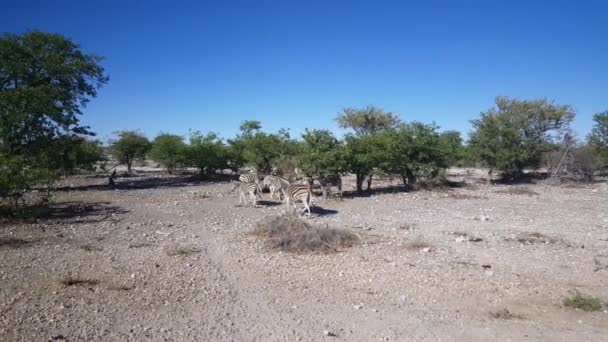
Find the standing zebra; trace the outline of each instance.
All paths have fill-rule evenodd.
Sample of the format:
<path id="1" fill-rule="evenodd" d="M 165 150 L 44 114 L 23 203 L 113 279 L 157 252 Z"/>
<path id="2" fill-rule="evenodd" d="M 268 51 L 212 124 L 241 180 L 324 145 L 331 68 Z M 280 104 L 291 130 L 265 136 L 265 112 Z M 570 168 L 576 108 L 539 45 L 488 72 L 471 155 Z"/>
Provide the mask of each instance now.
<path id="1" fill-rule="evenodd" d="M 264 187 L 269 187 L 271 194 L 271 198 L 272 200 L 276 194 L 281 201 L 281 195 L 283 195 L 283 199 L 287 199 L 287 191 L 290 185 L 290 182 L 284 178 L 277 176 L 269 175 L 264 178 L 263 183 Z"/>
<path id="2" fill-rule="evenodd" d="M 288 188 L 287 192 L 288 196 L 286 196 L 286 202 L 289 208 L 292 201 L 297 211 L 297 202 L 302 202 L 305 208 L 308 212 L 309 218 L 311 215 L 312 195 L 310 189 L 307 185 L 295 184 L 291 184 Z"/>
<path id="3" fill-rule="evenodd" d="M 242 183 L 255 183 L 257 188 L 257 191 L 261 193 L 262 192 L 262 188 L 260 186 L 260 182 L 261 178 L 259 175 L 255 174 L 241 174 L 239 177 L 239 181 Z"/>
<path id="4" fill-rule="evenodd" d="M 245 183 L 244 182 L 238 183 L 234 182 L 234 188 L 232 191 L 239 189 L 239 205 L 247 202 L 247 194 L 252 201 L 253 206 L 257 205 L 259 190 L 258 186 L 255 182 Z"/>

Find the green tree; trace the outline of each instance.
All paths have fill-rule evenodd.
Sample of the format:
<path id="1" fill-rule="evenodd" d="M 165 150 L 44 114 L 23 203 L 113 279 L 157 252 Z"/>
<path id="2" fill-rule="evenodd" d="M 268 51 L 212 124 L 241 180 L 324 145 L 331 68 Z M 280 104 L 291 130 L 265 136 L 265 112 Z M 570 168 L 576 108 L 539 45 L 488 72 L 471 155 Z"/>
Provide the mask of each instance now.
<path id="1" fill-rule="evenodd" d="M 186 155 L 187 157 L 187 164 L 198 168 L 200 173 L 201 177 L 214 174 L 218 171 L 229 167 L 229 157 L 228 150 L 220 137 L 215 133 L 211 132 L 205 135 L 201 134 L 198 130 L 191 133 Z"/>
<path id="2" fill-rule="evenodd" d="M 364 135 L 360 136 L 352 134 L 348 134 L 345 138 L 345 146 L 343 152 L 345 167 L 347 171 L 355 175 L 356 179 L 356 186 L 357 192 L 363 192 L 363 183 L 366 177 L 368 178 L 368 185 L 367 190 L 371 190 L 371 177 L 375 168 L 379 166 L 383 159 L 383 154 L 385 151 L 382 144 L 382 135 L 376 134 Z"/>
<path id="3" fill-rule="evenodd" d="M 433 124 L 428 125 L 418 122 L 402 123 L 396 128 L 386 132 L 380 136 L 380 149 L 378 165 L 385 173 L 399 175 L 402 179 L 404 184 L 413 188 L 421 177 L 428 182 L 436 181 L 438 177 L 450 164 L 448 155 L 451 151 L 446 148 L 444 137 L 437 132 L 438 127 Z"/>
<path id="4" fill-rule="evenodd" d="M 118 133 L 118 139 L 111 142 L 110 149 L 112 155 L 121 163 L 127 163 L 128 172 L 131 173 L 132 163 L 136 160 L 144 159 L 151 146 L 150 141 L 141 133 L 134 131 L 122 131 Z"/>
<path id="5" fill-rule="evenodd" d="M 524 168 L 537 167 L 543 154 L 554 139 L 554 135 L 567 128 L 575 115 L 575 111 L 568 105 L 557 105 L 545 99 L 537 100 L 519 100 L 506 97 L 496 97 L 496 107 L 480 114 L 481 118 L 472 121 L 474 131 L 470 137 L 470 145 L 478 159 L 487 166 L 490 174 L 497 169 L 505 179 L 516 179 L 522 175 Z"/>
<path id="6" fill-rule="evenodd" d="M 78 45 L 62 35 L 31 31 L 20 35 L 6 34 L 0 37 L 0 159 L 2 163 L 0 172 L 6 175 L 0 183 L 0 193 L 10 195 L 10 192 L 27 190 L 40 183 L 49 183 L 57 174 L 57 168 L 62 166 L 55 158 L 56 153 L 62 146 L 64 136 L 73 136 L 92 135 L 89 128 L 80 124 L 80 117 L 86 104 L 97 95 L 97 90 L 109 80 L 100 63 L 101 57 L 83 52 Z"/>
<path id="7" fill-rule="evenodd" d="M 461 166 L 467 163 L 467 155 L 466 147 L 459 131 L 451 130 L 440 133 L 439 137 L 443 149 L 444 149 L 447 160 L 450 165 L 457 165 Z"/>
<path id="8" fill-rule="evenodd" d="M 173 174 L 175 169 L 186 161 L 187 148 L 182 137 L 178 135 L 168 134 L 164 133 L 157 136 L 152 143 L 149 154 L 150 158 L 155 161 L 158 162 L 166 168 L 169 174 Z"/>
<path id="9" fill-rule="evenodd" d="M 326 196 L 326 184 L 328 184 L 330 179 L 334 179 L 341 176 L 345 172 L 346 166 L 344 156 L 344 146 L 329 130 L 307 130 L 302 136 L 304 142 L 298 155 L 298 166 L 307 177 L 315 178 L 319 180 L 323 187 L 323 195 Z"/>
<path id="10" fill-rule="evenodd" d="M 269 174 L 277 162 L 292 154 L 291 149 L 295 147 L 286 131 L 282 130 L 277 134 L 273 134 L 262 132 L 260 123 L 256 121 L 246 121 L 240 126 L 241 132 L 235 139 L 229 140 L 230 148 L 230 158 L 235 164 L 251 166 L 259 173 L 264 174 Z"/>
<path id="11" fill-rule="evenodd" d="M 101 141 L 97 140 L 89 140 L 81 136 L 75 135 L 66 136 L 58 138 L 58 142 L 54 146 L 53 152 L 49 152 L 50 160 L 53 169 L 58 170 L 65 175 L 73 174 L 79 170 L 83 170 L 90 171 L 94 169 L 94 165 L 98 162 L 106 159 L 103 149 Z"/>
<path id="12" fill-rule="evenodd" d="M 21 35 L 5 34 L 0 40 L 0 139 L 3 150 L 9 153 L 34 155 L 46 151 L 49 142 L 68 133 L 83 134 L 91 134 L 88 127 L 79 125 L 83 107 L 97 94 L 97 89 L 109 80 L 100 64 L 101 58 L 95 55 L 83 53 L 78 45 L 62 35 L 45 33 L 37 31 L 31 31 Z"/>
<path id="13" fill-rule="evenodd" d="M 351 107 L 345 108 L 337 115 L 336 120 L 341 128 L 350 128 L 359 136 L 372 134 L 381 132 L 394 127 L 401 121 L 392 113 L 386 112 L 382 109 L 370 105 L 364 108 L 353 108 Z"/>
<path id="14" fill-rule="evenodd" d="M 595 122 L 591 132 L 588 136 L 588 143 L 593 149 L 598 159 L 601 168 L 608 168 L 608 110 L 600 113 L 595 114 L 593 118 L 594 122 Z"/>

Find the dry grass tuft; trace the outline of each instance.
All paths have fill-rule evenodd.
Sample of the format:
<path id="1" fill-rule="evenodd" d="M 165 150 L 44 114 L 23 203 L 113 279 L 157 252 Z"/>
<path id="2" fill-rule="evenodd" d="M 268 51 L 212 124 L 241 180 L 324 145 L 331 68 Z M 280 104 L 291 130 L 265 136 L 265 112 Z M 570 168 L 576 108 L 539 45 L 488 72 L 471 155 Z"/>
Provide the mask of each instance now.
<path id="1" fill-rule="evenodd" d="M 59 280 L 59 283 L 67 287 L 70 286 L 79 286 L 77 285 L 85 286 L 90 285 L 88 286 L 93 286 L 99 284 L 99 281 L 94 279 L 83 278 L 77 277 L 70 275 L 64 277 Z"/>
<path id="2" fill-rule="evenodd" d="M 104 250 L 100 247 L 96 246 L 92 244 L 82 244 L 84 245 L 80 245 L 79 248 L 87 252 L 101 251 Z"/>
<path id="3" fill-rule="evenodd" d="M 155 244 L 143 242 L 141 243 L 134 243 L 129 245 L 128 247 L 131 248 L 137 248 L 150 247 L 154 245 Z"/>
<path id="4" fill-rule="evenodd" d="M 405 243 L 404 247 L 408 250 L 421 250 L 427 248 L 431 248 L 432 246 L 431 244 L 425 241 L 420 237 L 417 237 L 412 240 Z"/>
<path id="5" fill-rule="evenodd" d="M 201 252 L 199 251 L 201 250 L 193 246 L 172 246 L 166 250 L 167 255 L 172 256 L 187 256 Z"/>
<path id="6" fill-rule="evenodd" d="M 499 310 L 493 311 L 492 310 L 489 314 L 491 318 L 498 319 L 508 320 L 513 319 L 526 319 L 523 315 L 511 313 L 507 308 Z"/>
<path id="7" fill-rule="evenodd" d="M 496 193 L 512 195 L 520 195 L 533 196 L 537 196 L 540 194 L 537 192 L 524 187 L 509 187 L 508 189 L 504 190 L 497 191 Z"/>
<path id="8" fill-rule="evenodd" d="M 274 249 L 286 252 L 297 253 L 313 253 L 318 252 L 323 253 L 336 252 L 340 248 L 351 247 L 360 240 L 356 235 L 345 230 L 326 228 L 322 228 L 316 227 L 292 214 L 287 214 L 279 216 L 269 217 L 259 222 L 251 233 L 258 237 L 267 240 L 269 246 Z"/>
<path id="9" fill-rule="evenodd" d="M 107 287 L 108 290 L 121 291 L 129 291 L 134 289 L 136 287 L 133 285 L 111 285 Z"/>
<path id="10" fill-rule="evenodd" d="M 472 195 L 460 192 L 457 192 L 451 191 L 447 193 L 447 197 L 453 199 L 461 200 L 465 200 L 472 199 L 470 200 L 477 199 L 488 199 L 487 197 L 483 196 Z"/>
<path id="11" fill-rule="evenodd" d="M 516 236 L 515 241 L 526 244 L 553 244 L 559 241 L 558 240 L 537 232 L 530 232 L 526 233 L 522 233 Z"/>
<path id="12" fill-rule="evenodd" d="M 563 302 L 564 306 L 585 311 L 590 312 L 594 311 L 598 311 L 602 309 L 602 302 L 598 298 L 588 295 L 584 295 L 577 291 L 575 291 L 571 296 L 564 299 Z"/>
<path id="13" fill-rule="evenodd" d="M 0 237 L 0 247 L 4 247 L 4 246 L 12 248 L 16 248 L 25 247 L 33 243 L 33 241 L 26 240 L 18 238 L 10 237 Z"/>

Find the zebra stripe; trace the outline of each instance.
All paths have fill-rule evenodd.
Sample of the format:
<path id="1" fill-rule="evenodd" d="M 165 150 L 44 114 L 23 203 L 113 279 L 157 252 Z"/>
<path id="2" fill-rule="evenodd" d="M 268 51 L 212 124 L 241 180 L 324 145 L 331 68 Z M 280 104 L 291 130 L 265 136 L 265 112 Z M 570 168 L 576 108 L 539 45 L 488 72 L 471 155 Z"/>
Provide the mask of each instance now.
<path id="1" fill-rule="evenodd" d="M 290 206 L 290 202 L 294 202 L 294 206 L 297 210 L 297 202 L 302 202 L 305 208 L 308 212 L 308 216 L 310 217 L 311 213 L 310 207 L 312 203 L 312 195 L 308 186 L 299 184 L 293 184 L 289 186 L 287 193 L 288 193 L 287 202 L 288 207 Z"/>
<path id="2" fill-rule="evenodd" d="M 254 174 L 241 174 L 239 177 L 239 181 L 242 183 L 257 183 L 260 181 L 260 177 L 258 175 Z"/>
<path id="3" fill-rule="evenodd" d="M 248 194 L 254 206 L 257 204 L 258 194 L 258 186 L 257 184 L 252 182 L 253 183 L 240 183 L 238 187 L 239 189 L 239 204 L 244 203 L 246 203 L 247 195 Z"/>
<path id="4" fill-rule="evenodd" d="M 287 190 L 290 184 L 289 181 L 281 177 L 269 175 L 264 178 L 263 183 L 264 187 L 268 187 L 271 192 L 271 199 L 277 194 L 280 201 L 282 194 L 286 198 Z"/>

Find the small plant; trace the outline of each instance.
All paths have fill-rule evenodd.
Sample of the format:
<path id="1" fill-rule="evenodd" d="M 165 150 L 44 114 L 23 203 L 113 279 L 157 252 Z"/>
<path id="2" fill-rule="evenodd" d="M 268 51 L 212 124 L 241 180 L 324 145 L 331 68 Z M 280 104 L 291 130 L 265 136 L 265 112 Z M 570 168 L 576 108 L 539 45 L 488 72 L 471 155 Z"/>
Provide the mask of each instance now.
<path id="1" fill-rule="evenodd" d="M 516 241 L 517 241 L 524 244 L 553 244 L 557 242 L 557 240 L 555 239 L 540 233 L 536 232 L 532 232 L 530 233 L 524 233 L 520 234 L 516 237 Z"/>
<path id="2" fill-rule="evenodd" d="M 590 312 L 594 311 L 598 311 L 602 309 L 602 302 L 598 298 L 588 295 L 582 294 L 576 290 L 571 296 L 564 299 L 563 302 L 564 306 L 585 311 Z"/>
<path id="3" fill-rule="evenodd" d="M 515 314 L 511 313 L 508 309 L 504 308 L 506 309 L 495 310 L 497 311 L 491 311 L 489 314 L 491 318 L 498 319 L 508 320 L 513 319 L 524 319 L 524 315 Z"/>
<path id="4" fill-rule="evenodd" d="M 94 279 L 83 278 L 77 277 L 70 275 L 68 275 L 59 280 L 60 284 L 61 284 L 67 287 L 80 285 L 84 286 L 88 285 L 93 286 L 99 284 L 99 281 Z"/>
<path id="5" fill-rule="evenodd" d="M 200 252 L 200 249 L 197 248 L 192 246 L 173 246 L 166 251 L 167 255 L 172 256 L 188 256 Z"/>
<path id="6" fill-rule="evenodd" d="M 129 291 L 135 288 L 135 286 L 131 285 L 110 285 L 112 286 L 108 286 L 108 290 L 121 291 Z"/>
<path id="7" fill-rule="evenodd" d="M 137 248 L 150 247 L 154 245 L 151 243 L 142 242 L 140 243 L 134 243 L 129 245 L 128 247 L 131 248 Z"/>

